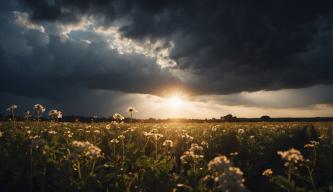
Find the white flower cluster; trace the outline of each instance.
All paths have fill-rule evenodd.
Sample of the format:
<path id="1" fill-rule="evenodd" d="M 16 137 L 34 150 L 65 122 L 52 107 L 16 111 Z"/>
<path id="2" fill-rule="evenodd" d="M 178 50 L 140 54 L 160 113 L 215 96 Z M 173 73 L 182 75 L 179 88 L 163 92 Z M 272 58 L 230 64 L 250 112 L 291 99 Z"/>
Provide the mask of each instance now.
<path id="1" fill-rule="evenodd" d="M 203 147 L 195 143 L 192 143 L 190 149 L 184 152 L 182 156 L 180 158 L 183 163 L 186 164 L 200 161 L 201 160 L 204 158 L 203 153 Z"/>
<path id="2" fill-rule="evenodd" d="M 17 106 L 17 105 L 12 105 L 5 110 L 9 111 L 13 113 L 18 107 Z"/>
<path id="3" fill-rule="evenodd" d="M 45 113 L 45 108 L 40 104 L 35 104 L 34 106 L 34 110 L 39 114 L 43 113 L 44 111 Z"/>
<path id="4" fill-rule="evenodd" d="M 301 163 L 305 160 L 304 159 L 300 151 L 296 149 L 292 148 L 286 151 L 278 151 L 277 154 L 281 156 L 281 157 L 285 162 L 284 166 L 288 167 L 290 165 L 296 165 Z"/>
<path id="5" fill-rule="evenodd" d="M 124 120 L 124 118 L 121 114 L 117 113 L 116 113 L 112 116 L 113 118 L 113 119 L 117 120 L 115 121 L 120 121 Z"/>
<path id="6" fill-rule="evenodd" d="M 188 133 L 184 132 L 183 132 L 181 136 L 183 140 L 185 140 L 186 143 L 192 142 L 194 138 L 195 137 L 190 136 Z"/>
<path id="7" fill-rule="evenodd" d="M 58 110 L 52 109 L 54 110 L 49 111 L 49 116 L 53 119 L 57 119 L 62 118 L 62 112 Z"/>
<path id="8" fill-rule="evenodd" d="M 232 163 L 226 156 L 221 155 L 216 157 L 208 163 L 208 170 L 212 173 L 204 178 L 212 178 L 215 183 L 217 187 L 220 191 L 227 191 L 238 192 L 245 191 L 246 189 L 244 185 L 245 181 L 243 177 L 243 173 L 238 167 L 234 167 Z"/>
<path id="9" fill-rule="evenodd" d="M 148 138 L 148 139 L 152 138 L 156 141 L 160 140 L 159 139 L 164 137 L 163 134 L 158 133 L 157 129 L 153 129 L 148 132 L 145 131 L 143 132 L 144 136 Z"/>
<path id="10" fill-rule="evenodd" d="M 309 143 L 304 145 L 304 148 L 306 148 L 310 149 L 314 148 L 319 145 L 319 142 L 311 140 Z"/>
<path id="11" fill-rule="evenodd" d="M 164 147 L 168 149 L 172 148 L 173 146 L 173 141 L 171 140 L 165 140 L 162 145 Z"/>
<path id="12" fill-rule="evenodd" d="M 73 141 L 72 144 L 75 150 L 73 152 L 73 157 L 77 158 L 80 157 L 87 157 L 91 159 L 95 159 L 101 157 L 102 157 L 101 149 L 98 147 L 94 145 L 87 141 L 83 142 L 84 141 Z"/>

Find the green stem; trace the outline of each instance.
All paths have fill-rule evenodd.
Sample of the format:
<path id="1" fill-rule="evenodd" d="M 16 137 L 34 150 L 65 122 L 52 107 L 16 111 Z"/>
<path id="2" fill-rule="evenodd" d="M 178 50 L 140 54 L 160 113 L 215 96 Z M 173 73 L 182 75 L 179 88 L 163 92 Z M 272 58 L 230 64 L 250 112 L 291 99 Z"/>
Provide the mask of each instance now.
<path id="1" fill-rule="evenodd" d="M 83 178 L 82 177 L 81 171 L 80 162 L 81 161 L 77 160 L 77 166 L 79 179 Z"/>

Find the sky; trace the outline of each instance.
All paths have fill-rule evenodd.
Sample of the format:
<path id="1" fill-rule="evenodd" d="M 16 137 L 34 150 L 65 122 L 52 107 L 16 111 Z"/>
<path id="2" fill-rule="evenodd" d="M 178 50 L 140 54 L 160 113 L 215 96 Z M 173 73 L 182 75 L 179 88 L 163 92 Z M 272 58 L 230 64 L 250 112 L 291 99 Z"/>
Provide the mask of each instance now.
<path id="1" fill-rule="evenodd" d="M 213 118 L 218 118 L 230 113 L 239 117 L 259 117 L 263 115 L 274 117 L 333 117 L 333 0 L 324 0 L 316 2 L 308 0 L 258 0 L 252 1 L 242 0 L 93 0 L 9 0 L 1 2 L 0 11 L 0 98 L 0 113 L 6 114 L 5 109 L 12 104 L 18 104 L 19 112 L 30 109 L 37 103 L 43 104 L 47 109 L 60 109 L 65 115 L 100 116 L 108 117 L 117 112 L 127 115 L 126 108 L 133 105 L 139 112 L 133 116 L 140 118 Z"/>

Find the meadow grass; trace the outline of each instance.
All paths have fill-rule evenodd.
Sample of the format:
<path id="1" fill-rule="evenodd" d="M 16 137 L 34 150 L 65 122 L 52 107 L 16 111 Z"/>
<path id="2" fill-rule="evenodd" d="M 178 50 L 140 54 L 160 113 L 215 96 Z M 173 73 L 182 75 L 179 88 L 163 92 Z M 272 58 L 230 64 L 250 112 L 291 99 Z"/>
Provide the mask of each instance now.
<path id="1" fill-rule="evenodd" d="M 0 122 L 0 129 L 0 182 L 2 191 L 157 191 L 236 191 L 327 191 L 332 190 L 333 182 L 333 142 L 332 131 L 333 123 L 302 123 L 298 122 L 282 123 L 269 123 L 265 122 L 257 123 L 135 123 L 109 122 L 102 123 L 60 122 L 55 121 L 51 122 L 33 121 L 26 120 L 21 122 Z"/>

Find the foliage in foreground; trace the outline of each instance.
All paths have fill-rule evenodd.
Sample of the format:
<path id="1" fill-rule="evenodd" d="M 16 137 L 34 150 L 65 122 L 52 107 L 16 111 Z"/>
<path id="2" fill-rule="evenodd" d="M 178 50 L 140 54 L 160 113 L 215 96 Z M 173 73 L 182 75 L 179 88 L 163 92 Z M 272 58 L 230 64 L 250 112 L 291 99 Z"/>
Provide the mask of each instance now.
<path id="1" fill-rule="evenodd" d="M 333 124 L 329 123 L 222 123 L 218 124 L 208 123 L 171 123 L 163 124 L 115 123 L 77 123 L 28 121 L 22 122 L 0 122 L 0 182 L 2 191 L 157 191 L 191 191 L 303 191 L 332 191 L 333 165 L 333 143 L 332 130 Z"/>

